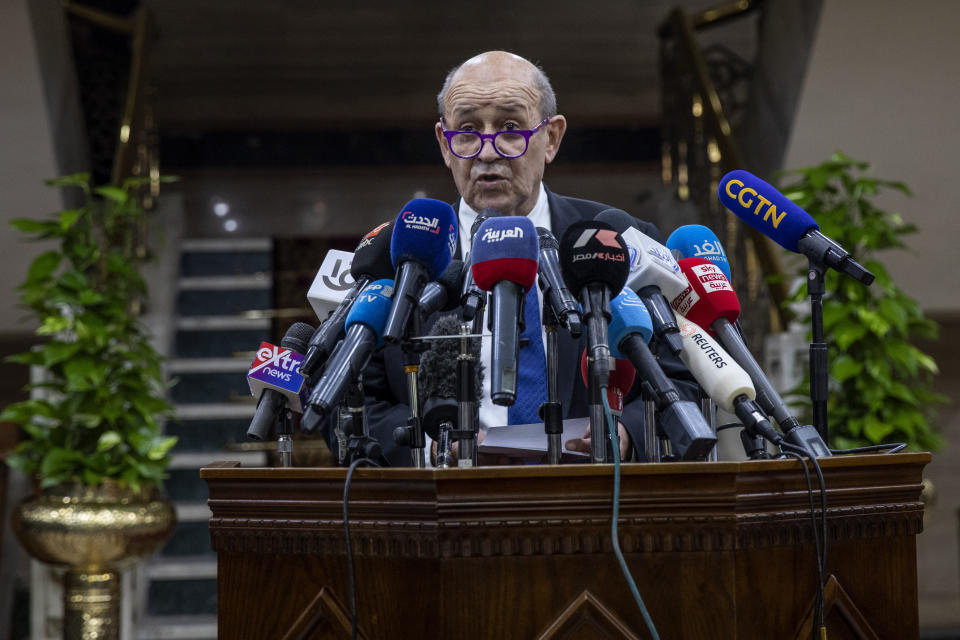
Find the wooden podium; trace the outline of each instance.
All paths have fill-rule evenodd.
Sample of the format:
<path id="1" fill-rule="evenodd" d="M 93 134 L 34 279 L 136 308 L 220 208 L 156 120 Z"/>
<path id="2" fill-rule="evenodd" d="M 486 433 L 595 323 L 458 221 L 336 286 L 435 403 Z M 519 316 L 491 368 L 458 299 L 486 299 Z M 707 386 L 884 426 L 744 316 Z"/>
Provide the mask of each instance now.
<path id="1" fill-rule="evenodd" d="M 610 529 L 613 469 L 607 464 L 459 469 L 358 469 L 353 476 L 349 506 L 360 633 L 363 638 L 557 639 L 646 638 L 650 636 L 611 550 Z M 661 638 L 760 639 L 810 638 L 817 575 L 807 485 L 797 460 L 743 462 L 628 464 L 622 468 L 620 527 L 621 546 Z M 212 547 L 218 554 L 220 640 L 350 638 L 349 593 L 342 515 L 345 470 L 332 468 L 242 468 L 227 461 L 200 470 L 210 492 Z M 829 550 L 826 597 L 829 638 L 916 638 L 919 634 L 915 536 L 922 530 L 921 473 L 929 453 L 837 457 L 821 460 L 828 491 Z"/>

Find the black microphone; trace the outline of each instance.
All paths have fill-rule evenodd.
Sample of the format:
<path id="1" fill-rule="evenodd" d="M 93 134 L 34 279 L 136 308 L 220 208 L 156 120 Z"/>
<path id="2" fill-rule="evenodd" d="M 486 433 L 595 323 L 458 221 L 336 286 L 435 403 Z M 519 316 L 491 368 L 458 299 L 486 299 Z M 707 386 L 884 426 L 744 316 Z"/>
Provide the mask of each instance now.
<path id="1" fill-rule="evenodd" d="M 390 244 L 393 221 L 380 225 L 364 236 L 355 249 L 350 271 L 356 283 L 338 306 L 313 334 L 308 343 L 300 370 L 305 377 L 312 378 L 327 360 L 336 344 L 344 336 L 344 322 L 357 295 L 372 281 L 385 278 L 392 278 L 394 272 L 390 257 Z"/>
<path id="2" fill-rule="evenodd" d="M 348 385 L 357 380 L 375 350 L 382 345 L 383 328 L 392 305 L 393 281 L 389 279 L 381 279 L 370 284 L 359 295 L 345 322 L 346 334 L 313 390 L 309 400 L 309 405 L 301 421 L 301 429 L 307 433 L 313 432 L 332 411 L 342 397 Z"/>
<path id="3" fill-rule="evenodd" d="M 572 291 L 577 292 L 587 324 L 590 380 L 590 418 L 593 462 L 607 462 L 607 440 L 603 399 L 604 389 L 608 386 L 610 369 L 610 350 L 608 342 L 608 324 L 610 320 L 610 301 L 625 285 L 629 271 L 628 250 L 620 234 L 607 223 L 593 220 L 577 222 L 570 226 L 561 239 L 559 252 L 564 280 Z"/>
<path id="4" fill-rule="evenodd" d="M 463 275 L 464 265 L 463 260 L 453 259 L 450 264 L 439 277 L 436 281 L 428 283 L 424 288 L 419 300 L 418 307 L 422 319 L 425 319 L 435 312 L 447 312 L 457 308 L 460 303 L 460 293 Z"/>
<path id="5" fill-rule="evenodd" d="M 298 371 L 309 338 L 314 331 L 313 327 L 303 322 L 297 322 L 290 327 L 281 341 L 279 348 L 266 342 L 261 344 L 247 377 L 253 395 L 259 395 L 256 412 L 247 431 L 247 438 L 258 441 L 265 441 L 269 436 L 279 415 L 288 408 L 299 412 L 303 411 L 305 388 L 304 379 Z"/>
<path id="6" fill-rule="evenodd" d="M 483 308 L 486 298 L 486 293 L 477 286 L 474 282 L 472 271 L 473 251 L 473 241 L 479 228 L 486 219 L 500 217 L 501 213 L 497 210 L 488 208 L 480 212 L 471 226 L 470 237 L 469 255 L 464 256 L 465 261 L 464 268 L 463 284 L 461 292 L 461 302 L 462 310 L 461 315 L 464 321 L 471 322 Z"/>
<path id="7" fill-rule="evenodd" d="M 556 317 L 570 333 L 573 338 L 579 338 L 582 333 L 582 319 L 577 301 L 567 288 L 562 275 L 559 262 L 559 243 L 550 231 L 542 227 L 538 227 L 537 231 L 539 239 L 539 261 L 538 282 L 545 298 L 549 303 Z"/>

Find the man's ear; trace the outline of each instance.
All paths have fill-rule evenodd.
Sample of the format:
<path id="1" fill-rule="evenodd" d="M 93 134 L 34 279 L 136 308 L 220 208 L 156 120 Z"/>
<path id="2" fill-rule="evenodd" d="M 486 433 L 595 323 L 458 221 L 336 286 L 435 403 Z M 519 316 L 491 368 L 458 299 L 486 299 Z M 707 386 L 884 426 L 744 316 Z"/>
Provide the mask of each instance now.
<path id="1" fill-rule="evenodd" d="M 450 169 L 451 163 L 451 156 L 440 122 L 437 122 L 435 126 L 435 134 L 446 166 Z"/>
<path id="2" fill-rule="evenodd" d="M 547 140 L 547 144 L 545 152 L 545 159 L 546 163 L 552 162 L 558 152 L 567 125 L 565 117 L 561 115 L 551 116 L 550 121 L 546 126 Z"/>

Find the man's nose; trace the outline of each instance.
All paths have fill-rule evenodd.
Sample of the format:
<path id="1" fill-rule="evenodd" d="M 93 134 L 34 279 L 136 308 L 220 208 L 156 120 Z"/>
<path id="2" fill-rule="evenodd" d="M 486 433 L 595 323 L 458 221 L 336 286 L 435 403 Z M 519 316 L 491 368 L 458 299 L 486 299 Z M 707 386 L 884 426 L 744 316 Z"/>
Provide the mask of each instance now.
<path id="1" fill-rule="evenodd" d="M 494 144 L 494 140 L 490 139 L 483 140 L 480 152 L 477 157 L 480 161 L 489 162 L 495 161 L 501 157 L 496 151 Z"/>

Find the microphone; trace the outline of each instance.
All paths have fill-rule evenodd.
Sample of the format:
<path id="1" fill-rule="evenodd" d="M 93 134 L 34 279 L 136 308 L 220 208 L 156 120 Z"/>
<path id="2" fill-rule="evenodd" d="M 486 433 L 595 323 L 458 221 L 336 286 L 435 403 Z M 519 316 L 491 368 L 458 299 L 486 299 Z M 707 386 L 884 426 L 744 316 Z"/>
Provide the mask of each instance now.
<path id="1" fill-rule="evenodd" d="M 721 409 L 738 417 L 750 435 L 761 435 L 777 446 L 783 441 L 783 437 L 776 431 L 755 401 L 756 391 L 752 380 L 743 368 L 699 326 L 681 317 L 677 317 L 684 346 L 680 356 L 684 363 L 706 393 Z"/>
<path id="2" fill-rule="evenodd" d="M 491 399 L 496 405 L 509 406 L 515 403 L 517 390 L 519 337 L 523 327 L 523 297 L 536 280 L 539 254 L 536 228 L 528 218 L 521 216 L 487 218 L 480 226 L 474 238 L 471 269 L 475 284 L 482 290 L 491 292 L 491 312 L 489 317 L 492 335 L 491 358 Z"/>
<path id="3" fill-rule="evenodd" d="M 325 417 L 329 415 L 342 397 L 348 385 L 357 379 L 367 364 L 374 350 L 383 344 L 382 336 L 384 325 L 392 307 L 392 297 L 394 293 L 394 282 L 389 279 L 382 279 L 369 284 L 358 296 L 345 321 L 346 335 L 328 364 L 310 396 L 308 409 L 304 412 L 300 428 L 307 433 L 313 432 Z"/>
<path id="4" fill-rule="evenodd" d="M 384 341 L 391 344 L 399 343 L 404 335 L 410 315 L 416 306 L 426 284 L 434 280 L 447 268 L 456 249 L 458 229 L 456 216 L 451 206 L 439 200 L 420 198 L 407 203 L 395 221 L 390 243 L 391 262 L 396 270 L 394 299 L 383 332 Z"/>
<path id="5" fill-rule="evenodd" d="M 874 274 L 855 261 L 845 249 L 819 231 L 819 226 L 812 217 L 766 182 L 743 170 L 734 170 L 725 175 L 718 184 L 718 197 L 725 207 L 749 225 L 790 251 L 805 255 L 814 263 L 828 267 L 850 276 L 866 285 L 870 285 L 875 278 Z"/>
<path id="6" fill-rule="evenodd" d="M 556 317 L 570 333 L 571 337 L 578 338 L 582 335 L 582 321 L 579 304 L 567 288 L 562 275 L 559 262 L 559 243 L 551 232 L 547 228 L 537 227 L 540 248 L 539 257 L 539 275 L 538 282 L 544 297 L 549 303 Z"/>
<path id="7" fill-rule="evenodd" d="M 449 452 L 452 439 L 450 431 L 466 427 L 458 424 L 459 412 L 458 388 L 461 365 L 460 341 L 452 339 L 431 340 L 430 348 L 422 354 L 418 377 L 418 386 L 425 399 L 422 420 L 423 431 L 438 443 L 437 466 L 449 466 Z M 456 313 L 438 317 L 430 331 L 429 336 L 454 336 L 460 334 L 460 322 Z M 483 367 L 472 368 L 474 373 L 470 395 L 476 399 L 482 398 Z M 474 337 L 470 342 L 469 348 L 475 359 L 479 360 L 480 340 Z"/>
<path id="8" fill-rule="evenodd" d="M 465 257 L 465 269 L 461 293 L 462 319 L 467 322 L 472 322 L 479 312 L 483 309 L 486 298 L 485 292 L 475 285 L 471 267 L 473 247 L 473 242 L 479 228 L 486 219 L 492 217 L 501 217 L 501 213 L 495 209 L 488 208 L 479 213 L 471 226 L 470 235 L 470 255 Z"/>
<path id="9" fill-rule="evenodd" d="M 626 285 L 638 294 L 651 314 L 655 334 L 676 356 L 682 348 L 681 339 L 676 335 L 679 331 L 668 301 L 687 286 L 674 259 L 667 249 L 638 230 L 635 225 L 635 219 L 624 211 L 611 208 L 601 212 L 595 219 L 604 221 L 620 232 L 630 252 L 630 273 Z"/>
<path id="10" fill-rule="evenodd" d="M 611 351 L 615 357 L 626 357 L 634 366 L 660 415 L 659 423 L 677 455 L 683 460 L 704 460 L 716 443 L 716 439 L 695 402 L 681 399 L 675 386 L 663 371 L 647 344 L 653 333 L 652 321 L 645 305 L 628 286 L 611 303 L 611 316 L 610 328 Z"/>
<path id="11" fill-rule="evenodd" d="M 612 414 L 618 418 L 622 415 L 624 400 L 629 393 L 636 377 L 636 370 L 629 360 L 622 358 L 611 358 L 610 369 L 610 375 L 607 390 L 607 398 Z M 586 386 L 589 387 L 587 351 L 584 351 L 581 358 L 581 378 Z"/>
<path id="12" fill-rule="evenodd" d="M 667 239 L 666 246 L 676 260 L 691 257 L 696 257 L 708 260 L 720 268 L 728 280 L 733 281 L 728 258 L 719 240 L 712 230 L 703 225 L 695 224 L 678 227 Z"/>
<path id="13" fill-rule="evenodd" d="M 576 293 L 583 307 L 583 315 L 587 323 L 590 377 L 590 420 L 593 463 L 607 462 L 607 446 L 608 436 L 604 427 L 606 422 L 601 393 L 609 384 L 609 366 L 608 323 L 610 319 L 610 298 L 624 286 L 629 272 L 628 251 L 623 239 L 612 226 L 601 220 L 575 222 L 565 232 L 560 243 L 560 256 L 564 280 L 570 289 Z"/>
<path id="14" fill-rule="evenodd" d="M 309 324 L 298 322 L 291 325 L 278 346 L 265 342 L 261 343 L 247 376 L 252 396 L 259 397 L 256 412 L 247 431 L 247 437 L 260 442 L 267 439 L 279 415 L 286 409 L 303 413 L 306 397 L 306 389 L 303 376 L 298 372 L 303 357 L 302 352 L 306 350 L 307 342 L 314 330 Z"/>
<path id="15" fill-rule="evenodd" d="M 328 318 L 317 329 L 310 338 L 300 369 L 301 374 L 311 379 L 321 366 L 330 356 L 336 344 L 343 336 L 345 319 L 357 295 L 372 281 L 393 276 L 393 267 L 390 260 L 390 241 L 393 221 L 380 225 L 366 234 L 359 243 L 354 252 L 350 272 L 356 283 Z"/>
<path id="16" fill-rule="evenodd" d="M 418 302 L 418 307 L 421 319 L 425 319 L 435 312 L 445 312 L 455 310 L 461 302 L 459 297 L 464 268 L 464 261 L 454 258 L 436 281 L 428 283 L 424 288 Z"/>
<path id="17" fill-rule="evenodd" d="M 739 317 L 740 305 L 737 296 L 719 268 L 707 260 L 700 258 L 685 258 L 679 263 L 690 284 L 690 289 L 673 301 L 673 308 L 701 327 L 705 327 L 716 336 L 738 364 L 745 369 L 755 386 L 757 402 L 779 425 L 787 442 L 803 448 L 813 457 L 827 456 L 831 455 L 828 448 L 812 425 L 803 425 L 793 416 L 750 352 L 739 333 L 732 324 Z"/>

